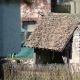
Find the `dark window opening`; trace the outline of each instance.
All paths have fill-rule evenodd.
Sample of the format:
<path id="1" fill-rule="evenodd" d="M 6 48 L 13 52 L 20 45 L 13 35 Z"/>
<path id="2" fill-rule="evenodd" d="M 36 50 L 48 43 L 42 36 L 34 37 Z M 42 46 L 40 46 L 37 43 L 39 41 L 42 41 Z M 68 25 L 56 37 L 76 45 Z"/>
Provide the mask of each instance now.
<path id="1" fill-rule="evenodd" d="M 61 52 L 54 51 L 53 55 L 54 54 L 53 64 L 54 63 L 69 63 L 69 59 L 72 59 L 72 42 L 73 36 L 68 43 L 63 51 Z"/>
<path id="2" fill-rule="evenodd" d="M 51 0 L 51 12 L 62 13 L 70 13 L 71 9 L 71 7 L 69 3 L 70 0 Z"/>
<path id="3" fill-rule="evenodd" d="M 21 35 L 21 41 L 25 40 L 24 37 L 24 32 L 22 32 Z"/>
<path id="4" fill-rule="evenodd" d="M 64 64 L 69 63 L 69 61 L 72 57 L 72 39 L 74 38 L 71 38 L 68 43 L 65 47 L 63 51 L 61 52 L 56 51 L 52 51 L 48 49 L 49 50 L 38 48 L 40 49 L 36 48 L 35 50 L 36 58 L 36 62 L 34 63 L 39 64 L 51 64 L 55 63 L 60 64 Z"/>

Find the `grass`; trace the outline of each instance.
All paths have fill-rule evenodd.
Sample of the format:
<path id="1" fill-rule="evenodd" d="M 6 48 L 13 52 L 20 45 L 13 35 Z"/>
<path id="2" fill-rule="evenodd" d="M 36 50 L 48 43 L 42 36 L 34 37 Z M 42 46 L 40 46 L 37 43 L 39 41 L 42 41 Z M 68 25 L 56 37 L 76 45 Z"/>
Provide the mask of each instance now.
<path id="1" fill-rule="evenodd" d="M 36 66 L 31 68 L 27 68 L 27 65 L 23 65 L 19 64 L 15 66 L 14 65 L 7 64 L 3 65 L 4 73 L 4 80 L 80 80 L 80 71 L 78 72 L 76 72 L 75 68 L 74 68 L 74 72 L 72 72 L 71 68 L 72 70 L 72 67 L 75 67 L 71 64 L 69 66 L 67 65 L 63 65 L 59 64 L 61 65 L 58 64 L 54 65 L 56 64 L 48 65 L 36 65 Z"/>

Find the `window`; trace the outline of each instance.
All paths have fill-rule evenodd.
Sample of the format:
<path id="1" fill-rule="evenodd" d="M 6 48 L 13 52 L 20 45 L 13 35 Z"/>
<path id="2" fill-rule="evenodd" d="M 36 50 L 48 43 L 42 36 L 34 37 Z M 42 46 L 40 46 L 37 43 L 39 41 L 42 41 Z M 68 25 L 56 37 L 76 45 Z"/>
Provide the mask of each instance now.
<path id="1" fill-rule="evenodd" d="M 24 36 L 24 32 L 21 32 L 21 41 L 24 41 L 25 40 Z"/>
<path id="2" fill-rule="evenodd" d="M 34 30 L 35 28 L 36 21 L 23 21 L 23 28 L 27 30 L 27 32 L 25 33 L 26 41 Z"/>
<path id="3" fill-rule="evenodd" d="M 69 1 L 71 0 L 51 0 L 51 12 L 64 13 L 70 13 L 71 9 L 71 7 Z"/>

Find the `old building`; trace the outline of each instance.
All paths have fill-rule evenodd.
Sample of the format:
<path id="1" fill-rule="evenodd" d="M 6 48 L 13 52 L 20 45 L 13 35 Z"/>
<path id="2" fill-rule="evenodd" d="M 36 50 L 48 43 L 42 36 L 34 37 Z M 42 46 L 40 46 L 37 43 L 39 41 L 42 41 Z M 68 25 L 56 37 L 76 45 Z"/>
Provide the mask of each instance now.
<path id="1" fill-rule="evenodd" d="M 74 31 L 76 31 L 76 29 L 78 29 L 77 19 L 75 15 L 67 14 L 51 13 L 49 13 L 43 16 L 42 17 L 40 22 L 38 22 L 40 23 L 36 25 L 37 27 L 33 33 L 32 34 L 27 41 L 24 46 L 34 47 L 35 48 L 36 60 L 37 58 L 36 63 L 45 63 L 49 62 L 48 63 L 52 62 L 56 63 L 60 63 L 65 62 L 63 63 L 67 63 L 72 60 L 69 60 L 73 58 L 73 53 L 76 54 L 78 53 L 74 53 L 74 52 L 75 51 L 71 50 L 71 47 L 73 50 L 72 44 L 73 45 L 74 44 L 74 40 L 75 36 L 74 37 L 73 34 Z M 51 57 L 49 57 L 53 55 L 52 54 L 54 55 L 55 62 L 54 60 L 52 61 Z M 63 62 L 62 59 L 60 57 L 63 57 Z M 79 41 L 78 44 L 79 46 Z M 73 52 L 72 52 L 70 51 L 74 51 Z M 40 56 L 40 61 L 39 59 Z M 79 57 L 78 55 L 77 57 Z M 75 35 L 75 33 L 74 34 Z"/>
<path id="2" fill-rule="evenodd" d="M 23 3 L 21 3 L 21 8 L 20 6 L 21 10 L 21 27 L 27 30 L 26 31 L 26 32 L 23 36 L 26 41 L 28 38 L 34 30 L 36 28 L 35 25 L 37 23 L 39 23 L 39 21 L 41 18 L 41 16 L 43 13 L 50 12 L 51 8 L 50 10 L 50 0 L 31 0 L 33 1 L 32 6 L 29 6 Z M 34 49 L 32 48 L 33 49 L 26 47 L 27 51 L 26 49 L 28 55 L 28 52 L 30 56 L 31 52 L 33 56 L 34 52 Z M 23 54 L 20 56 L 24 56 L 24 52 Z M 28 57 L 26 56 L 26 58 L 30 58 Z M 29 52 L 29 50 L 30 50 L 30 51 Z M 25 51 L 25 53 L 26 53 L 26 52 Z M 19 55 L 19 54 L 18 53 L 18 55 Z"/>
<path id="3" fill-rule="evenodd" d="M 42 34 L 42 32 L 45 32 L 47 35 L 48 33 L 50 34 L 51 32 L 49 33 L 49 31 L 48 32 L 46 32 L 48 30 L 47 28 L 45 29 L 45 27 L 44 27 L 45 25 L 44 24 L 47 24 L 48 23 L 48 24 L 52 24 L 52 26 L 54 25 L 57 25 L 57 23 L 54 23 L 53 22 L 52 23 L 49 21 L 52 16 L 53 13 L 52 14 L 50 13 L 48 14 L 48 15 L 50 18 L 47 19 L 47 22 L 46 19 L 43 19 L 44 18 L 44 15 L 47 15 L 47 12 L 57 12 L 57 14 L 56 17 L 54 19 L 57 20 L 58 23 L 58 18 L 57 17 L 61 18 L 61 17 L 68 16 L 68 18 L 72 17 L 72 20 L 71 21 L 75 18 L 73 18 L 74 16 L 72 17 L 72 15 L 69 14 L 64 14 L 64 16 L 61 16 L 61 14 L 58 14 L 58 13 L 72 13 L 73 14 L 73 13 L 79 13 L 79 7 L 76 1 L 78 0 L 75 0 L 75 1 L 71 1 L 71 0 L 57 0 L 57 2 L 56 2 L 56 0 L 53 1 L 53 0 L 41 0 L 39 1 L 39 0 L 35 0 L 33 1 L 34 4 L 33 5 L 32 8 L 29 7 L 26 5 L 23 6 L 23 5 L 21 5 L 21 9 L 22 11 L 21 11 L 22 18 L 21 19 L 23 23 L 22 25 L 23 28 L 26 28 L 27 27 L 27 30 L 29 30 L 29 26 L 31 30 L 30 31 L 28 31 L 31 34 L 32 33 L 32 35 L 30 37 L 33 36 L 34 38 L 31 38 L 34 39 L 34 42 L 33 42 L 35 46 L 37 44 L 38 46 L 35 47 L 38 47 L 35 49 L 37 51 L 42 53 L 40 56 L 42 56 L 44 58 L 43 56 L 45 56 L 46 55 L 46 59 L 44 59 L 44 63 L 45 63 L 45 60 L 47 59 L 48 60 L 47 62 L 53 62 L 51 61 L 53 59 L 49 58 L 47 56 L 53 56 L 52 54 L 47 54 L 47 55 L 45 53 L 54 53 L 54 52 L 56 53 L 57 58 L 60 58 L 58 56 L 62 56 L 62 55 L 59 55 L 59 53 L 58 52 L 55 52 L 56 50 L 55 49 L 50 48 L 51 46 L 48 45 L 46 49 L 46 46 L 40 45 L 42 43 L 42 44 L 45 44 L 45 45 L 49 43 L 51 43 L 49 41 L 45 41 L 45 39 L 47 40 L 48 37 L 50 37 L 50 36 L 46 36 L 44 40 L 44 37 L 41 38 L 41 34 Z M 78 35 L 77 35 L 77 33 L 75 33 L 75 32 L 78 32 L 72 27 L 72 29 L 69 29 L 73 31 L 68 32 L 65 34 L 72 32 L 75 30 L 74 34 L 72 33 L 71 34 L 73 34 L 73 37 L 68 36 L 69 38 L 68 40 L 70 41 L 70 42 L 66 43 L 66 45 L 64 46 L 64 48 L 68 46 L 68 43 L 70 43 L 71 42 L 71 45 L 72 47 L 70 47 L 70 50 L 72 49 L 72 53 L 74 53 L 74 54 L 69 54 L 69 55 L 67 55 L 68 57 L 69 58 L 70 55 L 70 58 L 71 58 L 71 55 L 72 55 L 72 57 L 74 57 L 73 59 L 69 59 L 69 60 L 66 59 L 65 63 L 67 61 L 67 62 L 74 62 L 74 58 L 77 60 L 75 62 L 77 61 L 77 62 L 79 62 L 79 54 L 76 54 L 74 49 L 77 49 L 78 47 L 77 48 L 74 48 L 74 45 L 76 44 L 77 45 L 79 44 L 79 41 L 77 41 L 74 43 L 75 40 L 74 40 L 76 36 L 78 36 L 78 39 L 77 40 L 79 40 L 79 32 Z M 61 33 L 63 29 L 66 29 L 66 27 L 65 28 L 62 28 L 60 27 L 60 29 L 57 30 L 57 29 L 55 30 L 55 27 L 53 27 L 51 28 L 52 30 L 57 31 L 61 30 Z M 37 32 L 35 31 L 35 28 L 39 29 L 38 31 L 40 31 L 40 33 L 38 32 L 38 34 L 40 34 L 40 38 L 39 35 L 37 36 Z M 60 53 L 63 54 L 63 52 L 66 52 L 65 49 L 62 49 L 62 51 Z M 57 44 L 61 42 L 60 39 L 57 39 L 58 41 L 57 41 Z M 36 63 L 38 62 L 39 55 L 36 56 L 37 59 L 37 62 Z M 39 25 L 43 25 L 43 28 L 42 27 L 39 27 Z M 36 38 L 35 37 L 38 37 L 37 39 L 39 39 L 39 40 L 37 40 L 37 42 L 36 42 Z M 26 46 L 27 46 L 27 44 L 30 44 L 28 42 L 26 42 Z M 54 3 L 57 3 L 57 5 L 54 5 Z M 62 37 L 62 39 L 64 39 L 63 36 L 59 36 Z M 58 46 L 61 46 L 65 44 L 62 44 Z M 68 23 L 65 24 L 67 27 Z M 56 35 L 55 36 L 59 35 L 59 31 L 58 34 Z M 75 55 L 77 56 L 77 59 L 76 59 Z M 65 60 L 65 58 L 63 57 L 63 60 Z M 36 34 L 36 35 L 33 35 L 33 33 Z M 75 2 L 76 2 L 76 6 L 75 6 Z M 64 21 L 67 22 L 66 19 Z M 54 46 L 54 48 L 58 49 Z M 76 18 L 75 21 L 77 21 Z M 40 29 L 43 29 L 43 30 L 40 30 Z M 44 31 L 44 28 L 46 31 Z M 45 42 L 48 42 L 45 44 Z M 53 45 L 53 44 L 50 44 L 50 45 Z M 57 63 L 59 60 L 57 60 Z M 46 25 L 47 27 L 48 25 Z M 37 28 L 38 26 L 39 28 Z M 34 31 L 36 32 L 34 33 Z M 71 40 L 69 40 L 70 38 Z M 43 41 L 41 42 L 41 40 Z M 31 46 L 33 45 L 31 44 Z M 45 54 L 43 55 L 43 53 Z M 53 20 L 50 20 L 53 21 Z M 60 20 L 59 23 L 60 23 Z M 42 35 L 45 36 L 45 35 Z M 49 14 L 51 14 L 49 15 Z M 55 16 L 55 14 L 54 15 Z M 43 16 L 43 18 L 42 17 Z M 36 24 L 36 23 L 38 23 Z M 64 31 L 64 32 L 66 32 Z M 66 36 L 64 35 L 64 36 Z M 29 39 L 31 39 L 29 38 Z M 56 43 L 54 42 L 54 43 Z M 72 43 L 72 42 L 74 42 Z M 39 48 L 37 49 L 37 48 Z M 51 50 L 53 50 L 51 51 Z M 57 50 L 57 51 L 59 51 Z M 69 51 L 67 50 L 67 51 Z M 46 52 L 44 53 L 44 52 Z M 74 7 L 73 6 L 74 6 Z M 76 12 L 75 12 L 76 11 Z M 77 11 L 78 11 L 78 12 Z M 60 16 L 59 15 L 60 15 Z M 76 15 L 75 15 L 76 16 Z M 60 16 L 61 16 L 61 17 Z M 63 18 L 62 19 L 63 19 Z M 43 19 L 43 20 L 42 19 Z M 79 21 L 79 20 L 78 20 Z M 63 23 L 63 22 L 62 22 Z M 60 24 L 61 25 L 61 24 Z M 64 24 L 63 24 L 64 25 Z M 33 26 L 33 27 L 32 27 Z M 32 27 L 32 28 L 31 28 Z M 76 28 L 76 27 L 75 27 Z M 78 28 L 77 28 L 78 29 Z M 33 30 L 33 31 L 32 31 Z M 30 32 L 31 31 L 31 32 Z M 35 38 L 35 39 L 34 39 Z M 41 40 L 40 40 L 41 39 Z M 39 40 L 40 40 L 40 41 Z M 52 40 L 53 41 L 53 40 Z M 63 40 L 62 40 L 63 41 Z M 35 42 L 35 43 L 34 43 Z M 39 43 L 38 43 L 39 42 Z M 40 42 L 41 42 L 41 43 Z M 76 44 L 77 43 L 77 44 Z M 55 45 L 55 44 L 54 44 Z M 30 45 L 29 45 L 30 46 Z M 66 46 L 67 45 L 67 46 Z M 34 47 L 34 46 L 33 46 Z M 42 47 L 43 46 L 43 47 Z M 59 48 L 60 49 L 60 48 Z M 48 51 L 47 51 L 48 50 Z M 55 50 L 55 51 L 54 51 Z M 52 52 L 53 51 L 53 52 Z M 35 54 L 34 55 L 35 55 Z M 55 55 L 55 54 L 54 55 Z M 58 56 L 57 56 L 58 55 Z M 56 59 L 55 59 L 56 60 Z M 61 60 L 61 59 L 60 59 Z"/>
<path id="4" fill-rule="evenodd" d="M 21 5 L 21 27 L 22 27 L 27 30 L 27 33 L 25 34 L 26 38 L 27 41 L 27 39 L 32 32 L 33 32 L 36 27 L 35 26 L 36 23 L 39 23 L 40 20 L 42 15 L 47 13 L 48 12 L 52 12 L 65 13 L 70 13 L 70 6 L 66 5 L 65 6 L 61 4 L 60 3 L 61 1 L 60 0 L 58 1 L 59 3 L 57 4 L 57 0 L 31 0 L 33 1 L 32 6 L 29 6 L 23 3 Z M 62 2 L 62 3 L 66 2 L 62 0 Z M 70 2 L 68 0 L 65 1 Z M 57 5 L 54 4 L 56 3 Z"/>

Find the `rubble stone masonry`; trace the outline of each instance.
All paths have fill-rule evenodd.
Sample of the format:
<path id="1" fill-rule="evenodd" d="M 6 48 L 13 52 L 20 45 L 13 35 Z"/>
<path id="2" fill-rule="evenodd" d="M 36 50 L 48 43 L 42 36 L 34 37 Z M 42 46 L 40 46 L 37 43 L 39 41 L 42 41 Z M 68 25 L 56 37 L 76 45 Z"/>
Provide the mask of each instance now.
<path id="1" fill-rule="evenodd" d="M 51 8 L 50 10 L 50 0 L 33 0 L 33 3 L 31 7 L 26 5 L 27 4 L 21 4 L 21 8 L 20 6 L 21 10 L 21 19 L 22 21 L 26 21 L 29 20 L 27 21 L 35 20 L 33 21 L 38 21 L 39 17 L 40 19 L 40 14 L 38 13 L 41 13 L 50 12 Z"/>

